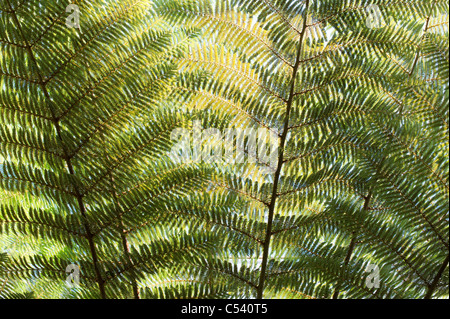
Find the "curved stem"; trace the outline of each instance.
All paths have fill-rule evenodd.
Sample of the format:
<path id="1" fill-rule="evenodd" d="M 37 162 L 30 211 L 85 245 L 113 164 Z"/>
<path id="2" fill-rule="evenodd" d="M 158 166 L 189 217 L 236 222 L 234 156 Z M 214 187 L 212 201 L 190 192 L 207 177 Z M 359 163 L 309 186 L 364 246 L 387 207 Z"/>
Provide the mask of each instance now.
<path id="1" fill-rule="evenodd" d="M 275 173 L 271 199 L 269 206 L 268 220 L 265 239 L 264 241 L 263 256 L 261 268 L 259 284 L 257 288 L 257 298 L 262 300 L 264 289 L 268 259 L 272 232 L 272 227 L 276 203 L 278 196 L 278 186 L 284 161 L 284 150 L 289 129 L 290 115 L 294 101 L 295 93 L 296 79 L 300 65 L 303 46 L 303 42 L 307 29 L 307 17 L 310 0 L 306 0 L 303 21 L 303 28 L 300 35 L 299 46 L 297 54 L 296 62 L 293 69 L 289 99 L 286 103 L 286 113 L 284 121 L 284 127 L 279 146 L 279 154 L 277 168 Z"/>
<path id="2" fill-rule="evenodd" d="M 447 256 L 439 270 L 433 281 L 429 286 L 426 294 L 424 298 L 425 299 L 431 299 L 434 292 L 445 270 L 446 269 L 449 262 L 449 255 L 447 255 Z"/>

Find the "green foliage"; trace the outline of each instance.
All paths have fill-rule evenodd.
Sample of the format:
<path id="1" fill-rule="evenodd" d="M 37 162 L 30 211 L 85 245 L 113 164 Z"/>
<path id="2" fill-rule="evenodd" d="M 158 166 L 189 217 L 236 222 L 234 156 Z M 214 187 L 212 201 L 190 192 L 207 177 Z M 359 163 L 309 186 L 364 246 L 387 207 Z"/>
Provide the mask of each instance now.
<path id="1" fill-rule="evenodd" d="M 27 292 L 21 293 L 15 292 L 16 285 L 8 278 L 9 272 L 4 270 L 6 269 L 5 265 L 8 261 L 8 256 L 4 253 L 0 253 L 0 280 L 1 284 L 0 291 L 0 299 L 34 299 L 34 293 L 30 291 L 25 291 Z"/>
<path id="2" fill-rule="evenodd" d="M 448 298 L 449 214 L 449 129 L 448 1 L 430 0 L 395 2 L 388 0 L 79 0 L 80 29 L 66 26 L 68 0 L 0 0 L 0 250 L 11 256 L 0 254 L 0 298 L 444 298 Z M 241 150 L 237 138 L 220 145 L 228 151 L 242 150 L 247 156 L 244 162 L 179 160 L 170 155 L 175 143 L 170 134 L 177 128 L 193 131 L 197 122 L 206 128 L 250 130 L 262 129 L 277 135 L 276 163 L 269 162 L 251 149 L 248 139 Z M 80 287 L 66 286 L 66 267 L 71 264 L 80 266 Z M 376 265 L 380 272 L 380 288 L 367 286 L 367 266 Z M 367 21 L 373 4 L 379 8 L 378 25 L 370 27 Z"/>

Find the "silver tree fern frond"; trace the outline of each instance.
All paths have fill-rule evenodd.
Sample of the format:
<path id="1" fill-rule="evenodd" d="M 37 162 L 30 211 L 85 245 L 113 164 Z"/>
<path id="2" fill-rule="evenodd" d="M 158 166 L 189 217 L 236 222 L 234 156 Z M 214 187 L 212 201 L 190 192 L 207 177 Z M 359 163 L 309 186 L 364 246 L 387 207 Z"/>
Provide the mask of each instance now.
<path id="1" fill-rule="evenodd" d="M 49 267 L 61 277 L 67 265 L 73 263 L 80 265 L 85 284 L 80 296 L 107 297 L 139 297 L 137 280 L 167 263 L 183 259 L 194 248 L 197 256 L 209 246 L 210 236 L 192 234 L 188 237 L 166 238 L 174 226 L 185 231 L 172 221 L 158 219 L 167 208 L 165 203 L 175 196 L 179 198 L 201 186 L 208 172 L 195 164 L 176 165 L 164 157 L 171 131 L 186 122 L 188 115 L 178 111 L 169 95 L 180 74 L 173 60 L 195 35 L 195 30 L 180 29 L 172 31 L 164 21 L 148 11 L 148 6 L 140 1 L 115 2 L 101 3 L 80 3 L 80 11 L 95 13 L 83 22 L 82 33 L 66 27 L 64 18 L 65 5 L 55 0 L 44 5 L 38 1 L 22 4 L 6 1 L 4 10 L 6 47 L 2 60 L 5 71 L 1 86 L 7 89 L 2 107 L 5 151 L 1 170 L 2 188 L 25 198 L 2 201 L 2 228 L 7 232 L 32 233 L 57 245 L 53 257 L 48 255 L 19 259 L 15 267 L 17 275 L 49 274 Z M 52 20 L 37 38 L 32 37 L 38 25 L 44 25 Z M 17 69 L 11 69 L 10 61 L 17 65 Z M 151 237 L 151 241 L 143 240 L 142 236 Z M 30 19 L 32 13 L 38 19 Z"/>

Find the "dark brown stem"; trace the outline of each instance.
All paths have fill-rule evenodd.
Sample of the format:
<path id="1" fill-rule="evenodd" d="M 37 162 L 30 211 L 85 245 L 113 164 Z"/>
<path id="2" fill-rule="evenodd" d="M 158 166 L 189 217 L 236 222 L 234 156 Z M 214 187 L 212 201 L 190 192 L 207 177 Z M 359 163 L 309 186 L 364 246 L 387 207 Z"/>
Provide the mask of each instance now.
<path id="1" fill-rule="evenodd" d="M 411 77 L 414 71 L 420 57 L 420 44 L 414 60 L 412 68 L 409 74 L 409 77 Z M 429 23 L 431 18 L 431 14 L 432 14 L 431 12 L 426 21 L 426 22 L 422 38 L 423 40 L 423 37 L 426 33 L 428 31 Z"/>
<path id="2" fill-rule="evenodd" d="M 349 263 L 355 247 L 356 246 L 357 236 L 355 232 L 353 235 L 353 237 L 349 246 L 346 257 L 344 263 L 344 272 L 347 267 Z M 338 284 L 335 289 L 332 299 L 338 299 L 339 294 L 341 285 L 339 284 Z"/>
<path id="3" fill-rule="evenodd" d="M 433 281 L 429 286 L 426 294 L 424 298 L 425 299 L 431 299 L 436 288 L 449 262 L 449 255 L 447 255 L 447 256 L 439 270 Z"/>
<path id="4" fill-rule="evenodd" d="M 411 70 L 408 75 L 409 78 L 411 78 L 413 74 L 419 60 L 420 56 L 421 49 L 420 48 L 420 44 L 419 46 L 416 53 L 416 54 Z M 431 12 L 426 21 L 426 23 L 422 37 L 422 40 L 425 35 L 428 29 L 432 13 Z M 404 105 L 403 103 L 400 107 L 399 113 L 402 114 L 403 114 Z M 433 6 L 432 9 L 430 10 L 433 10 Z"/>
<path id="5" fill-rule="evenodd" d="M 57 135 L 59 141 L 64 154 L 63 154 L 67 167 L 67 169 L 70 175 L 75 175 L 75 172 L 62 137 L 61 128 L 54 109 L 51 105 L 51 99 L 39 69 L 39 67 L 33 53 L 30 45 L 24 35 L 21 24 L 17 17 L 16 13 L 9 0 L 6 1 L 11 10 L 11 14 L 14 22 L 25 44 L 25 47 L 36 70 L 36 74 L 38 78 L 38 82 L 42 89 L 47 102 L 48 107 L 52 115 L 52 119 Z M 78 185 L 73 184 L 75 191 L 75 195 L 83 222 L 93 262 L 101 298 L 106 299 L 105 282 L 101 274 L 98 256 L 92 233 L 90 228 L 82 195 Z"/>
<path id="6" fill-rule="evenodd" d="M 348 249 L 346 257 L 344 261 L 344 271 L 345 271 L 350 261 L 355 247 L 357 242 L 357 233 L 355 232 L 354 231 L 353 236 L 351 242 Z M 369 192 L 368 196 L 366 198 L 365 196 L 364 209 L 366 212 L 369 208 L 370 203 L 372 196 L 372 192 Z M 338 298 L 340 291 L 340 285 L 338 284 L 334 292 L 332 299 L 338 299 Z"/>
<path id="7" fill-rule="evenodd" d="M 295 95 L 296 78 L 300 64 L 303 45 L 303 40 L 307 30 L 307 15 L 310 1 L 306 0 L 305 7 L 305 11 L 303 19 L 303 28 L 300 35 L 299 46 L 297 54 L 296 62 L 293 69 L 290 92 L 289 98 L 287 102 L 283 133 L 282 133 L 279 146 L 279 155 L 277 167 L 274 178 L 271 200 L 269 206 L 268 222 L 266 230 L 266 234 L 264 242 L 263 255 L 260 276 L 259 284 L 257 287 L 257 299 L 262 299 L 263 297 L 266 273 L 270 245 L 272 233 L 272 227 L 276 203 L 278 196 L 278 186 L 284 161 L 284 150 L 288 132 L 289 130 L 290 115 Z"/>

